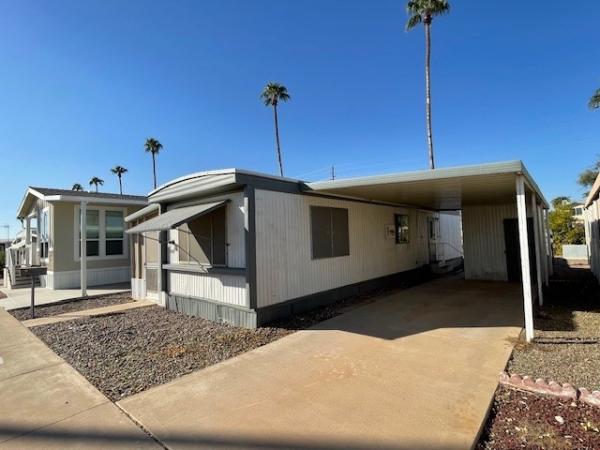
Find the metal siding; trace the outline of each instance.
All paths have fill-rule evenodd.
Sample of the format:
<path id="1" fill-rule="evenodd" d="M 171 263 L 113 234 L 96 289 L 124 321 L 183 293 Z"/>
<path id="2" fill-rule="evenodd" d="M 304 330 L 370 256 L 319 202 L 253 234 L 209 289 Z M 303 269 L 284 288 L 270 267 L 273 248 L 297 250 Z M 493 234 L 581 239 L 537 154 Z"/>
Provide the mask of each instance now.
<path id="1" fill-rule="evenodd" d="M 262 307 L 355 283 L 416 268 L 424 263 L 419 249 L 421 240 L 417 226 L 416 211 L 412 209 L 378 205 L 342 200 L 261 190 L 256 190 L 256 242 L 258 307 Z M 311 235 L 310 206 L 348 208 L 350 243 L 350 255 L 313 260 L 311 256 Z M 394 214 L 408 213 L 410 218 L 410 244 L 396 244 L 394 238 L 386 237 L 386 226 L 394 224 Z"/>
<path id="2" fill-rule="evenodd" d="M 245 281 L 245 276 L 222 274 L 206 274 L 175 272 L 169 271 L 169 294 L 184 297 L 194 297 L 217 301 L 223 303 L 239 306 L 246 306 Z"/>
<path id="3" fill-rule="evenodd" d="M 504 204 L 506 205 L 483 206 L 467 206 L 462 209 L 465 279 L 493 280 L 506 281 L 508 276 L 506 265 L 504 234 L 504 227 L 503 222 L 505 218 L 517 218 L 516 204 Z"/>

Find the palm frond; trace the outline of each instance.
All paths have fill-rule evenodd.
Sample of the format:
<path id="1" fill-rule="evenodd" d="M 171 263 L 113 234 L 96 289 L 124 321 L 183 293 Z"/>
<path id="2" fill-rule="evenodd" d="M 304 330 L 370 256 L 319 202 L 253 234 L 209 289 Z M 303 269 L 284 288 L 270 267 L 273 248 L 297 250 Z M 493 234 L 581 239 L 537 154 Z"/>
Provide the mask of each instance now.
<path id="1" fill-rule="evenodd" d="M 406 31 L 410 31 L 422 22 L 422 16 L 419 14 L 410 17 L 407 22 L 405 27 Z"/>
<path id="2" fill-rule="evenodd" d="M 83 191 L 83 188 L 81 184 L 79 183 L 74 183 L 71 190 L 76 191 Z"/>
<path id="3" fill-rule="evenodd" d="M 111 171 L 112 173 L 117 175 L 119 176 L 123 174 L 128 172 L 128 169 L 122 166 L 121 166 L 118 165 L 111 169 Z"/>
<path id="4" fill-rule="evenodd" d="M 600 108 L 600 89 L 597 89 L 593 95 L 590 99 L 588 103 L 588 107 L 592 110 Z"/>
<path id="5" fill-rule="evenodd" d="M 146 139 L 146 141 L 144 145 L 145 151 L 154 154 L 158 154 L 163 147 L 163 145 L 156 139 L 151 137 Z"/>

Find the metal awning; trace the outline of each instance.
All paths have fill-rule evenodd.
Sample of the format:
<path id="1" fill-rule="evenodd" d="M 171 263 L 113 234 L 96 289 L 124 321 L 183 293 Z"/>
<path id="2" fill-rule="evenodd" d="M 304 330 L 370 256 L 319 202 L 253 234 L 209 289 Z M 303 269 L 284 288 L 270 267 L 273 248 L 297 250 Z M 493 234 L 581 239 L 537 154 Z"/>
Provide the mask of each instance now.
<path id="1" fill-rule="evenodd" d="M 146 232 L 164 231 L 176 228 L 184 223 L 188 222 L 213 211 L 223 206 L 228 200 L 215 202 L 174 209 L 166 212 L 127 230 L 127 234 L 140 234 Z"/>

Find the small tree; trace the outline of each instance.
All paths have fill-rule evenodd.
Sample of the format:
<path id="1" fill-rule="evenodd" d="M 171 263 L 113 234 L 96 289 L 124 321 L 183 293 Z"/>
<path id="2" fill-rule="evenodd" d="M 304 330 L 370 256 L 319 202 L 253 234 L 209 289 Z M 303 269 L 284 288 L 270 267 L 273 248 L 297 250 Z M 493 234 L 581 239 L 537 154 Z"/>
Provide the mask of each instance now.
<path id="1" fill-rule="evenodd" d="M 104 180 L 103 180 L 98 177 L 93 176 L 89 183 L 91 185 L 89 186 L 94 185 L 95 187 L 95 191 L 97 194 L 98 190 L 98 186 L 104 184 Z"/>
<path id="2" fill-rule="evenodd" d="M 574 218 L 574 203 L 567 197 L 558 197 L 552 200 L 553 209 L 548 215 L 549 224 L 552 235 L 554 253 L 558 255 L 562 253 L 562 245 L 570 245 L 585 244 L 585 233 L 583 224 L 577 222 Z"/>
<path id="3" fill-rule="evenodd" d="M 75 183 L 74 185 L 73 183 L 72 190 L 75 191 L 83 191 L 83 188 L 81 184 L 79 183 Z"/>

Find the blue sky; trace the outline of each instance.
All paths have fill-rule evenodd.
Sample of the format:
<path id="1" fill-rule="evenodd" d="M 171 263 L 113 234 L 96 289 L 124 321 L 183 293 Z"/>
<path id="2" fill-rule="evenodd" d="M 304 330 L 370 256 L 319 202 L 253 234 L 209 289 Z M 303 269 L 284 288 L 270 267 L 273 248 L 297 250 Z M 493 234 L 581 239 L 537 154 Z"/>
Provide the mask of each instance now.
<path id="1" fill-rule="evenodd" d="M 75 181 L 86 185 L 93 175 L 105 179 L 104 191 L 117 191 L 117 180 L 108 170 L 118 163 L 130 169 L 124 181 L 126 193 L 145 193 L 151 188 L 151 158 L 142 151 L 145 138 L 153 135 L 165 145 L 158 159 L 159 183 L 195 171 L 233 166 L 276 173 L 272 113 L 258 101 L 259 90 L 270 79 L 286 84 L 293 100 L 280 108 L 281 134 L 286 175 L 315 179 L 327 178 L 329 165 L 336 165 L 339 177 L 419 169 L 427 167 L 424 122 L 423 29 L 405 33 L 405 0 L 296 0 L 136 1 L 132 0 L 0 1 L 0 159 L 2 163 L 0 224 L 8 223 L 16 231 L 15 211 L 28 184 L 69 188 Z M 573 0 L 566 9 L 563 1 L 521 1 L 454 0 L 452 14 L 434 21 L 432 66 L 434 135 L 438 167 L 522 158 L 548 198 L 563 194 L 579 197 L 582 191 L 575 182 L 578 172 L 592 163 L 600 152 L 600 114 L 587 111 L 586 100 L 600 84 L 600 3 L 593 0 Z"/>

